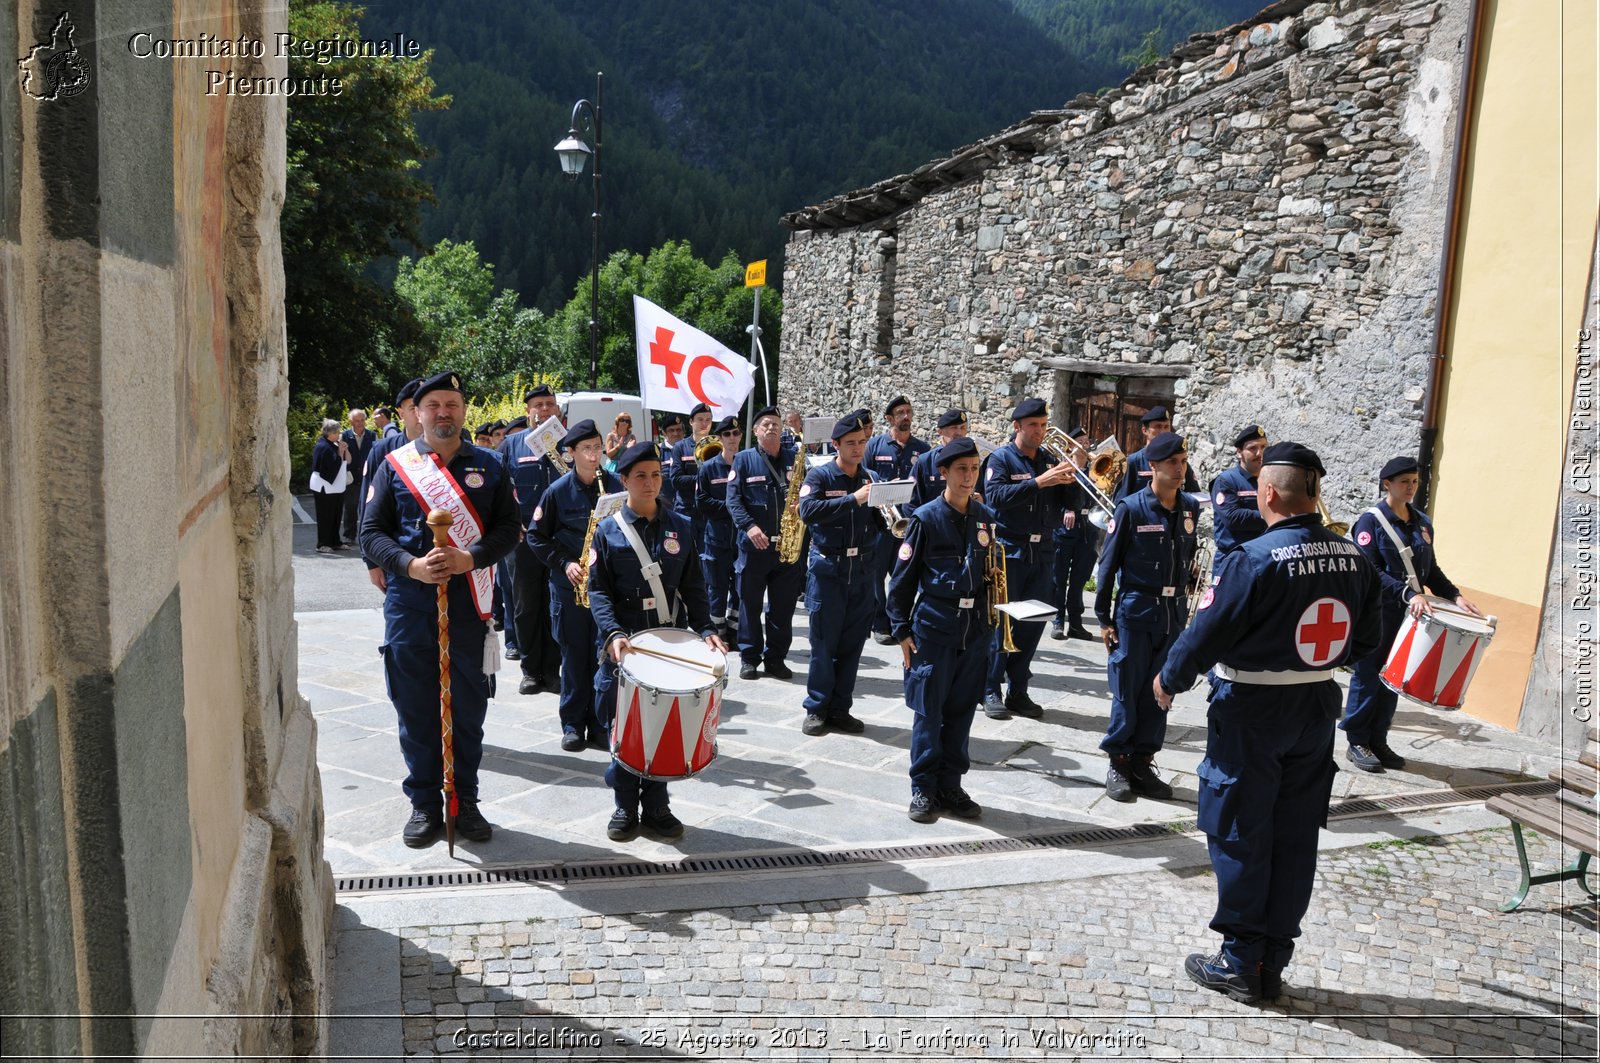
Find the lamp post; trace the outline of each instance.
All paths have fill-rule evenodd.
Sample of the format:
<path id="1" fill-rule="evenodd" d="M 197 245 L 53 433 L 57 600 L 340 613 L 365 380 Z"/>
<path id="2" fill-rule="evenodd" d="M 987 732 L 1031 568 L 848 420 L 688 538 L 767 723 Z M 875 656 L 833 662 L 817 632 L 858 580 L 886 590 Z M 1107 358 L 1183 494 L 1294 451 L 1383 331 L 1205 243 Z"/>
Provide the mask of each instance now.
<path id="1" fill-rule="evenodd" d="M 563 171 L 574 181 L 581 175 L 591 155 L 593 159 L 592 263 L 591 288 L 589 390 L 594 391 L 597 386 L 598 360 L 598 292 L 600 261 L 601 185 L 601 128 L 603 93 L 603 73 L 597 71 L 595 100 L 580 99 L 574 106 L 567 137 L 555 146 Z M 579 137 L 578 128 L 582 113 L 587 107 L 593 131 L 592 146 Z"/>

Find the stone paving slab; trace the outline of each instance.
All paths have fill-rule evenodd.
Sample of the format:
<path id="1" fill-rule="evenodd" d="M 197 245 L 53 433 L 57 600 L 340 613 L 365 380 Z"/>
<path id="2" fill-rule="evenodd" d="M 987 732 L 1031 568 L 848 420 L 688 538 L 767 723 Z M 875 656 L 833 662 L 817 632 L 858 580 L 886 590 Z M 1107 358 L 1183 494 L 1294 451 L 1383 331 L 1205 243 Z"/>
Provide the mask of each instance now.
<path id="1" fill-rule="evenodd" d="M 1032 692 L 1048 709 L 1042 720 L 974 721 L 969 789 L 987 812 L 974 824 L 947 817 L 931 827 L 907 821 L 909 715 L 900 696 L 898 648 L 867 643 L 855 713 L 868 724 L 866 735 L 808 738 L 799 732 L 806 651 L 806 614 L 797 613 L 797 638 L 789 659 L 794 681 L 730 679 L 719 757 L 698 779 L 672 784 L 673 807 L 689 830 L 675 846 L 640 840 L 613 844 L 603 834 L 612 803 L 601 778 L 607 756 L 599 750 L 560 751 L 555 694 L 516 695 L 516 665 L 506 664 L 486 722 L 486 757 L 480 784 L 486 814 L 500 829 L 488 844 L 459 844 L 452 863 L 442 843 L 421 851 L 404 848 L 398 836 L 409 809 L 398 786 L 403 770 L 377 649 L 382 633 L 381 612 L 376 608 L 298 613 L 301 687 L 319 722 L 318 756 L 327 803 L 328 858 L 335 872 L 438 870 L 454 866 L 515 866 L 603 854 L 651 859 L 795 846 L 819 848 L 989 837 L 1074 825 L 1180 821 L 1194 816 L 1196 766 L 1203 754 L 1205 700 L 1200 690 L 1180 696 L 1169 721 L 1167 748 L 1159 762 L 1178 792 L 1172 801 L 1118 805 L 1103 798 L 1104 757 L 1097 749 L 1106 718 L 1105 651 L 1096 642 L 1042 640 Z M 1344 769 L 1335 780 L 1335 796 L 1373 796 L 1541 776 L 1557 763 L 1556 750 L 1461 714 L 1434 711 L 1406 702 L 1397 717 L 1393 745 L 1413 762 L 1403 771 L 1372 775 Z"/>
<path id="2" fill-rule="evenodd" d="M 1540 887 L 1522 911 L 1504 916 L 1491 907 L 1516 884 L 1510 832 L 1501 828 L 1416 841 L 1383 839 L 1324 854 L 1300 949 L 1286 974 L 1290 994 L 1275 1005 L 1244 1005 L 1196 988 L 1180 973 L 1183 955 L 1216 946 L 1205 926 L 1215 901 L 1209 870 L 1110 875 L 1067 882 L 668 911 L 656 910 L 648 886 L 635 887 L 636 913 L 407 925 L 391 932 L 360 925 L 340 931 L 339 950 L 398 967 L 400 991 L 385 1010 L 379 987 L 364 991 L 362 1019 L 333 1018 L 334 1050 L 357 1044 L 380 1057 L 398 1040 L 406 1057 L 593 1058 L 975 1059 L 1514 1058 L 1595 1058 L 1597 908 L 1570 883 Z M 1535 861 L 1555 861 L 1554 846 L 1536 836 L 1530 848 Z"/>

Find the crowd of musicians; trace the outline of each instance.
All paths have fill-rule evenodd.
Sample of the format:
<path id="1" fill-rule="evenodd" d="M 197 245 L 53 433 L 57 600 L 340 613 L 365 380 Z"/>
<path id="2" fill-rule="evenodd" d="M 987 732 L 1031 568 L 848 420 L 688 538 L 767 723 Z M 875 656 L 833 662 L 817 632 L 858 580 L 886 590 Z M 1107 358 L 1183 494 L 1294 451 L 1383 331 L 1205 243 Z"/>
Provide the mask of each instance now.
<path id="1" fill-rule="evenodd" d="M 1405 766 L 1386 740 L 1398 699 L 1376 676 L 1405 613 L 1431 609 L 1425 589 L 1473 610 L 1435 562 L 1431 521 L 1411 504 L 1419 483 L 1416 461 L 1396 458 L 1379 471 L 1380 498 L 1344 539 L 1323 523 L 1320 456 L 1250 424 L 1232 439 L 1238 462 L 1212 479 L 1205 495 L 1164 407 L 1142 416 L 1143 447 L 1129 455 L 1053 426 L 1045 401 L 1028 397 L 1011 409 L 1009 439 L 979 440 L 958 408 L 938 414 L 934 444 L 913 435 L 913 406 L 904 396 L 887 403 L 881 432 L 866 408 L 836 417 L 827 443 L 805 441 L 799 420 L 762 408 L 749 426 L 699 407 L 657 442 L 607 441 L 592 420 L 568 425 L 556 448 L 542 452 L 530 431 L 560 413 L 549 387 L 527 393 L 527 425 L 514 425 L 495 451 L 466 442 L 464 386 L 456 373 L 409 383 L 395 406 L 406 430 L 379 441 L 365 468 L 360 544 L 375 585 L 386 590 L 384 655 L 413 809 L 402 838 L 416 848 L 434 843 L 443 828 L 436 587 L 448 587 L 456 830 L 468 840 L 487 841 L 493 830 L 478 808 L 477 776 L 487 702 L 494 692 L 495 623 L 520 667 L 520 693 L 558 692 L 562 748 L 606 747 L 630 636 L 648 627 L 684 627 L 731 656 L 743 681 L 788 681 L 795 612 L 803 593 L 810 648 L 795 722 L 806 736 L 864 732 L 851 708 L 866 638 L 900 648 L 910 731 L 910 819 L 979 818 L 982 809 L 963 787 L 974 717 L 1042 716 L 1030 686 L 1041 636 L 1098 640 L 1107 648 L 1106 795 L 1114 801 L 1173 797 L 1157 766 L 1172 698 L 1206 676 L 1209 686 L 1207 753 L 1199 768 L 1199 817 L 1218 874 L 1220 953 L 1189 958 L 1190 978 L 1245 1001 L 1275 996 L 1310 895 L 1317 838 L 1333 783 L 1334 720 L 1347 731 L 1347 760 L 1364 771 Z M 616 799 L 608 837 L 681 836 L 665 786 L 611 763 L 606 777 Z M 871 504 L 874 483 L 912 480 L 911 502 L 891 510 Z M 454 504 L 451 545 L 432 547 L 425 522 L 429 510 Z M 627 494 L 613 520 L 591 520 L 603 495 Z M 1055 609 L 1026 621 L 1011 618 L 1011 606 L 1038 601 Z M 1334 672 L 1348 664 L 1356 675 L 1342 707 Z M 1092 576 L 1095 633 L 1085 625 L 1085 586 Z"/>

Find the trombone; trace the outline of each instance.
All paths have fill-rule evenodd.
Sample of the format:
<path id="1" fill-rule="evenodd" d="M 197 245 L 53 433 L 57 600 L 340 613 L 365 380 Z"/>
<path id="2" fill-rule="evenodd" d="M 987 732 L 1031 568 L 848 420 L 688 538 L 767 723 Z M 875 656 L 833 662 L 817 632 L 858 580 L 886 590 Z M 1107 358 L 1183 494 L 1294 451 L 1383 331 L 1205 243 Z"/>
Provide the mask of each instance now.
<path id="1" fill-rule="evenodd" d="M 1057 426 L 1051 425 L 1046 428 L 1046 433 L 1041 448 L 1059 464 L 1066 463 L 1074 469 L 1076 482 L 1083 488 L 1097 508 L 1090 516 L 1090 522 L 1103 531 L 1116 510 L 1106 488 L 1102 486 L 1091 470 L 1097 466 L 1099 459 L 1092 454 L 1088 470 L 1070 456 L 1075 449 L 1084 449 Z M 1114 450 L 1116 446 L 1114 438 L 1110 438 L 1099 446 L 1104 447 L 1109 443 Z M 1116 449 L 1116 456 L 1121 457 L 1121 451 Z"/>

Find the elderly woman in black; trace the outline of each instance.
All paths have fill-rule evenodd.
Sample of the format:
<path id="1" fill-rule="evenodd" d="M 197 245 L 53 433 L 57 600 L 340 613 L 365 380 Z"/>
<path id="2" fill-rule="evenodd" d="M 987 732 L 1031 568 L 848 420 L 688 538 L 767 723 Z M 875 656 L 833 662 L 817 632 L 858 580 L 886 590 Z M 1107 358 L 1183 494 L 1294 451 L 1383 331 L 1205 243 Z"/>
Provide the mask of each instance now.
<path id="1" fill-rule="evenodd" d="M 339 525 L 344 493 L 348 486 L 348 448 L 340 438 L 340 427 L 338 421 L 326 419 L 322 422 L 321 435 L 312 453 L 310 486 L 313 493 L 317 531 L 317 551 L 323 553 L 331 553 L 345 546 L 340 539 Z"/>

